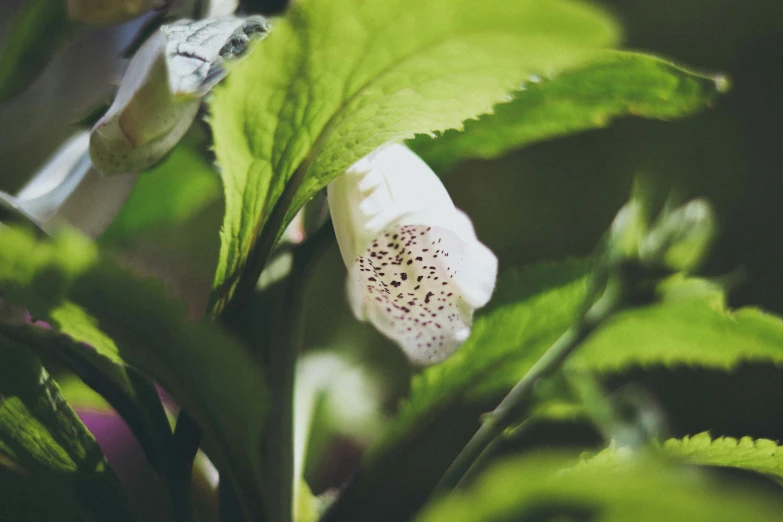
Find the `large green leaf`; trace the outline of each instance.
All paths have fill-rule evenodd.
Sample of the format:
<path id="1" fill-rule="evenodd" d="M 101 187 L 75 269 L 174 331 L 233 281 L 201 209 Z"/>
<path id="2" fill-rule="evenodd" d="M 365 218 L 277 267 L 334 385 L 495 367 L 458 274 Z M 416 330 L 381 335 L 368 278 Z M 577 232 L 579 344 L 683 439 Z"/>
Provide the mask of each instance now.
<path id="1" fill-rule="evenodd" d="M 741 483 L 718 481 L 705 474 L 697 474 L 663 466 L 659 463 L 644 461 L 630 461 L 611 466 L 595 460 L 568 470 L 573 461 L 554 455 L 542 454 L 528 457 L 511 459 L 492 468 L 468 491 L 453 495 L 432 505 L 416 520 L 420 522 L 494 522 L 504 520 L 527 521 L 584 520 L 596 521 L 681 522 L 732 522 L 741 520 L 770 521 L 783 520 L 783 504 L 778 496 L 758 494 Z"/>
<path id="2" fill-rule="evenodd" d="M 382 439 L 367 455 L 363 471 L 330 512 L 331 520 L 360 520 L 362 511 L 372 510 L 378 521 L 400 519 L 408 514 L 395 511 L 421 502 L 477 428 L 479 416 L 514 385 L 554 341 L 574 322 L 587 293 L 588 262 L 570 261 L 565 263 L 536 265 L 520 270 L 508 270 L 499 279 L 496 294 L 488 307 L 479 312 L 470 337 L 456 354 L 441 364 L 428 368 L 413 379 L 410 397 L 402 406 L 398 417 Z M 686 365 L 717 369 L 729 369 L 744 361 L 783 363 L 783 321 L 755 309 L 726 310 L 723 294 L 705 281 L 674 278 L 662 287 L 663 301 L 655 305 L 620 313 L 577 350 L 567 363 L 573 367 L 610 374 L 640 366 L 664 365 L 671 366 Z M 411 477 L 413 466 L 427 458 L 428 466 Z"/>
<path id="3" fill-rule="evenodd" d="M 656 305 L 620 313 L 593 336 L 575 355 L 572 362 L 576 366 L 603 372 L 619 372 L 634 367 L 665 366 L 671 367 L 686 366 L 723 370 L 729 370 L 744 362 L 783 363 L 783 322 L 780 318 L 753 307 L 730 310 L 726 306 L 724 293 L 716 289 L 711 289 L 697 280 L 679 281 L 674 279 L 666 290 L 670 297 Z"/>
<path id="4" fill-rule="evenodd" d="M 179 402 L 204 429 L 212 456 L 237 486 L 244 506 L 251 513 L 258 513 L 259 451 L 267 403 L 267 389 L 258 366 L 248 352 L 213 324 L 186 321 L 184 306 L 171 300 L 156 281 L 139 279 L 100 256 L 89 240 L 71 233 L 62 233 L 49 242 L 36 241 L 30 234 L 13 229 L 0 227 L 0 287 L 8 301 L 28 307 L 36 317 L 46 320 L 55 330 L 74 335 L 77 330 L 58 313 L 64 307 L 80 306 L 102 333 L 91 332 L 96 339 L 106 335 L 116 343 L 117 353 L 100 353 L 107 361 L 116 356 L 168 388 Z M 108 344 L 99 344 L 97 348 L 107 349 Z"/>
<path id="5" fill-rule="evenodd" d="M 653 56 L 633 52 L 605 51 L 578 68 L 547 78 L 536 78 L 525 83 L 510 102 L 496 105 L 493 113 L 467 122 L 463 131 L 449 130 L 439 137 L 419 136 L 409 142 L 409 146 L 437 170 L 446 169 L 458 161 L 473 158 L 492 159 L 525 145 L 570 133 L 607 126 L 615 117 L 636 116 L 659 119 L 671 119 L 688 115 L 704 108 L 721 92 L 726 90 L 728 83 L 723 77 L 698 74 Z"/>
<path id="6" fill-rule="evenodd" d="M 225 83 L 216 88 L 210 105 L 216 154 L 223 173 L 226 201 L 220 260 L 214 284 L 217 307 L 225 304 L 261 231 L 275 207 L 276 226 L 284 225 L 302 204 L 353 163 L 385 142 L 461 126 L 461 121 L 487 112 L 532 73 L 555 72 L 578 63 L 596 48 L 613 44 L 617 32 L 609 19 L 599 11 L 577 2 L 521 0 L 516 1 L 486 0 L 479 6 L 471 0 L 304 0 L 293 3 L 285 18 L 277 21 L 269 37 L 254 49 L 252 55 L 235 67 Z M 279 230 L 266 231 L 274 237 Z"/>
<path id="7" fill-rule="evenodd" d="M 689 463 L 742 469 L 757 472 L 773 478 L 783 484 L 783 449 L 775 441 L 764 439 L 722 437 L 714 439 L 707 432 L 678 439 L 670 439 L 664 442 L 661 447 L 666 455 L 677 458 Z"/>
<path id="8" fill-rule="evenodd" d="M 135 376 L 133 370 L 127 367 L 113 341 L 97 327 L 94 319 L 81 307 L 66 301 L 50 312 L 49 319 L 55 328 L 51 330 L 34 325 L 20 325 L 0 324 L 0 332 L 8 339 L 25 346 L 34 352 L 64 365 L 76 373 L 88 385 L 101 394 L 123 418 L 142 446 L 153 468 L 162 471 L 162 460 L 168 457 L 172 433 L 157 392 L 151 384 Z"/>
<path id="9" fill-rule="evenodd" d="M 0 504 L 0 519 L 17 521 L 80 520 L 93 517 L 102 520 L 130 520 L 126 499 L 119 482 L 107 463 L 95 440 L 63 398 L 57 385 L 27 348 L 0 334 L 0 484 L 3 500 Z"/>

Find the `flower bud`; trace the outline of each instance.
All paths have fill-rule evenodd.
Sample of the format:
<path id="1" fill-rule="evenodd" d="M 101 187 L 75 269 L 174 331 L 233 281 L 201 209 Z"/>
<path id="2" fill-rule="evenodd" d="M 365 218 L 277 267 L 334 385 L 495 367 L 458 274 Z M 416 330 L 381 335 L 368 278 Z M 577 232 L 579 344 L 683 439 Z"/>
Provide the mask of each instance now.
<path id="1" fill-rule="evenodd" d="M 166 40 L 161 32 L 157 32 L 148 39 L 131 61 L 113 103 L 105 115 L 97 122 L 92 131 L 90 142 L 90 154 L 95 167 L 105 175 L 122 174 L 146 169 L 161 159 L 184 135 L 194 120 L 200 104 L 200 98 L 177 99 L 170 88 L 165 54 Z"/>
<path id="2" fill-rule="evenodd" d="M 671 269 L 678 271 L 685 271 L 693 269 L 701 262 L 708 252 L 714 238 L 716 230 L 714 213 L 710 205 L 704 200 L 696 199 L 662 216 L 644 240 L 641 255 L 644 260 L 657 261 Z"/>
<path id="3" fill-rule="evenodd" d="M 614 263 L 637 258 L 639 254 L 639 246 L 647 228 L 647 219 L 645 210 L 641 201 L 633 197 L 617 214 L 610 227 L 608 238 L 607 253 L 610 263 Z"/>

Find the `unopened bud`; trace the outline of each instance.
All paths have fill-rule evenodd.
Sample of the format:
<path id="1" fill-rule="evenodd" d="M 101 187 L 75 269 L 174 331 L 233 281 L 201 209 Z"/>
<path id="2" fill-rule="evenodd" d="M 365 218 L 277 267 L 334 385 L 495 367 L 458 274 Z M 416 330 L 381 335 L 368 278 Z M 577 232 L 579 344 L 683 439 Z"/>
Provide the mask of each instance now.
<path id="1" fill-rule="evenodd" d="M 639 245 L 647 229 L 647 219 L 642 203 L 633 197 L 618 213 L 612 223 L 609 232 L 607 251 L 611 262 L 637 258 L 639 254 Z"/>
<path id="2" fill-rule="evenodd" d="M 642 258 L 648 261 L 659 262 L 671 269 L 679 271 L 686 271 L 694 268 L 701 262 L 708 252 L 716 232 L 714 212 L 709 204 L 704 200 L 698 199 L 692 201 L 661 217 L 645 239 L 642 250 Z"/>

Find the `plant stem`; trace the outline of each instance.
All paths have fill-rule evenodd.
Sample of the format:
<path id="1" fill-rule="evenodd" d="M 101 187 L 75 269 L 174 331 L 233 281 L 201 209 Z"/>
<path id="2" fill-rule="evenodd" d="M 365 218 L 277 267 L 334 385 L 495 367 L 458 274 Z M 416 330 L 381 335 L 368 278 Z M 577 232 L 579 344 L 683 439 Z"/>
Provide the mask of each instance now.
<path id="1" fill-rule="evenodd" d="M 293 250 L 293 262 L 286 289 L 283 305 L 276 310 L 276 328 L 267 347 L 265 366 L 273 395 L 273 404 L 263 454 L 267 461 L 263 468 L 269 470 L 271 491 L 276 502 L 269 522 L 290 522 L 293 516 L 294 468 L 294 393 L 296 364 L 303 342 L 303 324 L 302 303 L 310 269 L 333 237 L 331 226 L 325 226 L 312 235 L 307 241 Z"/>
<path id="2" fill-rule="evenodd" d="M 537 382 L 554 373 L 575 349 L 622 306 L 624 298 L 624 290 L 619 282 L 608 285 L 601 297 L 590 307 L 579 322 L 567 330 L 544 354 L 492 412 L 482 417 L 482 425 L 448 469 L 436 487 L 436 492 L 446 492 L 458 487 L 466 475 L 475 472 L 475 467 L 480 466 L 491 454 L 503 432 L 519 418 L 529 406 L 529 399 Z"/>
<path id="3" fill-rule="evenodd" d="M 241 311 L 250 299 L 256 284 L 272 253 L 275 246 L 282 235 L 286 217 L 295 196 L 303 180 L 306 170 L 305 166 L 301 166 L 293 174 L 291 178 L 286 184 L 282 193 L 270 212 L 261 232 L 240 273 L 238 281 L 233 295 L 227 303 L 219 301 L 215 302 L 213 308 L 220 313 L 221 319 L 225 319 L 230 322 L 233 316 L 241 315 Z"/>
<path id="4" fill-rule="evenodd" d="M 170 486 L 174 510 L 179 520 L 190 520 L 191 512 L 191 495 L 192 473 L 194 461 L 199 448 L 202 436 L 202 430 L 192 417 L 182 408 L 177 419 L 172 444 L 170 462 L 171 469 Z"/>
<path id="5" fill-rule="evenodd" d="M 232 485 L 229 480 L 221 480 L 219 487 L 219 519 L 221 522 L 236 521 L 242 521 L 242 510 Z"/>
<path id="6" fill-rule="evenodd" d="M 268 420 L 268 425 L 262 445 L 262 458 L 261 467 L 265 470 L 263 487 L 267 519 L 263 522 L 291 522 L 293 514 L 294 471 L 294 393 L 296 364 L 302 344 L 303 320 L 302 303 L 310 269 L 320 253 L 332 238 L 331 227 L 323 227 L 304 243 L 293 249 L 293 264 L 287 279 L 283 304 L 270 312 L 273 318 L 269 341 L 261 352 L 262 362 L 272 395 L 272 405 Z"/>

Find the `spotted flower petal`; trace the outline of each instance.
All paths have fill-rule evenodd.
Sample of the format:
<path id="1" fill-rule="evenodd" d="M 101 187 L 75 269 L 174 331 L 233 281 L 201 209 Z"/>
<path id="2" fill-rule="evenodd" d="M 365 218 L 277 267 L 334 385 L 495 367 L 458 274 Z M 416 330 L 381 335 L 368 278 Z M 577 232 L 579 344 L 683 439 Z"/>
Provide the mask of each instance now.
<path id="1" fill-rule="evenodd" d="M 347 287 L 351 309 L 358 319 L 371 322 L 377 329 L 400 346 L 412 362 L 423 365 L 441 361 L 454 352 L 469 335 L 474 310 L 486 304 L 493 290 L 497 272 L 497 258 L 477 238 L 470 219 L 454 205 L 447 191 L 436 175 L 418 156 L 402 145 L 392 144 L 379 149 L 356 163 L 328 186 L 328 196 L 332 219 L 341 253 L 349 272 Z"/>

